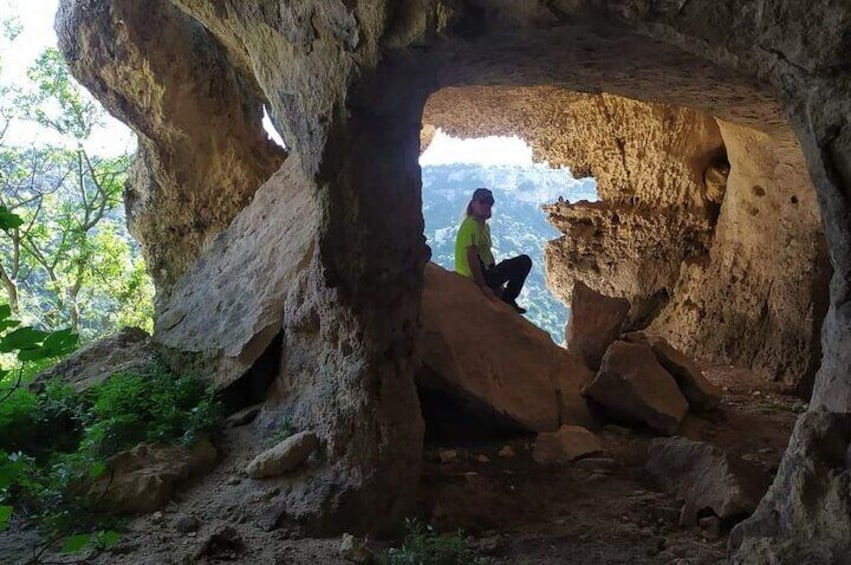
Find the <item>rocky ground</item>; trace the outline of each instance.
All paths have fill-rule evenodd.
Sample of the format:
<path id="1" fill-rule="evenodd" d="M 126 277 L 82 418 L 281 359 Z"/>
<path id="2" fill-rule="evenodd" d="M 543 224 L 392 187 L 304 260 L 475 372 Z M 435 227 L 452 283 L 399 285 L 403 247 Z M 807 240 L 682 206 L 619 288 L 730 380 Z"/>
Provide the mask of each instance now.
<path id="1" fill-rule="evenodd" d="M 462 530 L 481 563 L 573 564 L 656 563 L 706 564 L 726 562 L 726 530 L 719 533 L 698 527 L 684 528 L 677 525 L 681 504 L 672 495 L 662 492 L 643 468 L 652 434 L 611 425 L 596 430 L 606 453 L 559 467 L 544 467 L 531 460 L 533 436 L 495 439 L 457 444 L 445 439 L 427 444 L 417 515 L 443 532 Z M 249 436 L 247 427 L 228 430 L 223 440 L 224 459 L 211 474 L 188 486 L 162 511 L 130 521 L 120 544 L 110 553 L 91 557 L 93 562 L 145 564 L 236 561 L 250 563 L 344 563 L 339 554 L 340 539 L 305 539 L 296 526 L 271 527 L 263 518 L 264 501 L 276 496 L 275 488 L 243 477 L 241 471 L 256 449 L 245 449 Z M 678 434 L 711 443 L 773 472 L 777 466 L 802 403 L 750 372 L 713 366 L 704 373 L 725 390 L 721 408 L 707 416 L 688 415 Z M 0 540 L 2 562 L 27 562 L 40 542 L 31 530 L 12 530 Z M 396 539 L 369 540 L 368 545 L 376 553 L 399 543 Z M 72 561 L 46 551 L 42 558 L 53 563 Z"/>

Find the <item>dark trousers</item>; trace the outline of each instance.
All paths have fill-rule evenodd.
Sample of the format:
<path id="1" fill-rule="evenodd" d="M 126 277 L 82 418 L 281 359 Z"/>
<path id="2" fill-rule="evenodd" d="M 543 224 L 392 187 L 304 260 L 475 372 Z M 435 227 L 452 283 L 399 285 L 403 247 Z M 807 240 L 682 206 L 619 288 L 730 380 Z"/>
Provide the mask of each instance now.
<path id="1" fill-rule="evenodd" d="M 490 267 L 486 267 L 482 264 L 482 271 L 487 285 L 491 288 L 495 290 L 499 289 L 503 284 L 508 283 L 502 294 L 503 300 L 515 300 L 519 296 L 532 265 L 532 261 L 528 256 L 524 254 L 501 262 Z"/>

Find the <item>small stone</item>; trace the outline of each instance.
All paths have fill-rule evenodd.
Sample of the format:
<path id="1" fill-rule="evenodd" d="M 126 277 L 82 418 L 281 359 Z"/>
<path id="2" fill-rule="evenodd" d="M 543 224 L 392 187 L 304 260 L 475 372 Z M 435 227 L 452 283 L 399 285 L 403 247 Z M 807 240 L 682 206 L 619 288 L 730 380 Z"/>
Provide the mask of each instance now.
<path id="1" fill-rule="evenodd" d="M 310 431 L 304 431 L 287 438 L 271 448 L 258 455 L 246 468 L 246 472 L 250 478 L 258 479 L 282 474 L 294 469 L 304 462 L 319 445 L 319 438 Z"/>
<path id="2" fill-rule="evenodd" d="M 593 473 L 590 477 L 591 482 L 592 481 L 597 481 L 606 479 L 606 475 L 602 473 Z"/>
<path id="3" fill-rule="evenodd" d="M 445 450 L 439 450 L 439 457 L 442 463 L 447 463 L 457 459 L 458 455 L 457 451 L 453 449 L 449 449 Z"/>
<path id="4" fill-rule="evenodd" d="M 374 557 L 368 547 L 366 547 L 366 542 L 358 542 L 352 534 L 344 533 L 338 550 L 341 557 L 346 560 L 355 563 L 371 563 Z"/>
<path id="5" fill-rule="evenodd" d="M 224 427 L 229 428 L 237 427 L 246 425 L 252 422 L 257 416 L 262 408 L 262 404 L 258 404 L 243 409 L 231 415 L 225 420 Z"/>
<path id="6" fill-rule="evenodd" d="M 483 454 L 478 456 L 477 461 L 481 463 L 490 463 L 491 459 L 485 455 Z"/>
<path id="7" fill-rule="evenodd" d="M 175 523 L 175 528 L 178 532 L 185 533 L 196 532 L 200 526 L 198 519 L 194 516 L 185 514 L 178 517 Z"/>
<path id="8" fill-rule="evenodd" d="M 585 470 L 593 470 L 599 472 L 607 472 L 612 470 L 615 465 L 615 460 L 611 458 L 597 457 L 586 458 L 577 460 L 574 464 L 577 468 Z"/>
<path id="9" fill-rule="evenodd" d="M 716 516 L 709 516 L 698 519 L 698 524 L 703 531 L 704 537 L 709 540 L 714 540 L 720 538 L 722 533 L 722 521 Z"/>
<path id="10" fill-rule="evenodd" d="M 161 511 L 157 511 L 152 514 L 150 518 L 151 522 L 155 524 L 159 524 L 162 523 L 163 519 L 163 514 Z"/>
<path id="11" fill-rule="evenodd" d="M 761 392 L 757 390 L 756 390 L 752 392 L 752 396 L 757 397 L 761 395 Z"/>
<path id="12" fill-rule="evenodd" d="M 237 485 L 241 483 L 241 479 L 238 477 L 233 476 L 229 478 L 228 479 L 226 484 L 232 486 Z"/>
<path id="13" fill-rule="evenodd" d="M 758 450 L 758 453 L 765 455 L 768 455 L 772 453 L 773 451 L 773 449 L 769 447 L 765 447 L 767 448 L 762 448 Z"/>
<path id="14" fill-rule="evenodd" d="M 472 544 L 478 549 L 478 551 L 484 554 L 492 554 L 496 552 L 499 548 L 500 540 L 498 536 L 489 537 L 483 538 Z"/>
<path id="15" fill-rule="evenodd" d="M 510 458 L 515 456 L 515 452 L 513 448 L 509 445 L 505 445 L 504 447 L 499 450 L 498 455 L 505 458 Z"/>

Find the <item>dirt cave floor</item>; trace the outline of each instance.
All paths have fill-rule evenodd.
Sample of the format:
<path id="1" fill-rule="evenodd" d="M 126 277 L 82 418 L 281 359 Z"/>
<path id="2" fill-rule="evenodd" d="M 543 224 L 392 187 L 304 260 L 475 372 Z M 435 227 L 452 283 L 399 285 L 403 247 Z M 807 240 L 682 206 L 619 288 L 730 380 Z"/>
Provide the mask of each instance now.
<path id="1" fill-rule="evenodd" d="M 727 562 L 727 530 L 718 537 L 699 528 L 682 528 L 677 525 L 681 504 L 671 495 L 659 492 L 643 468 L 652 434 L 611 425 L 594 430 L 603 442 L 606 454 L 559 467 L 544 467 L 531 460 L 533 436 L 458 444 L 426 442 L 423 475 L 418 496 L 417 517 L 442 532 L 463 531 L 478 563 L 508 564 L 711 564 Z M 250 445 L 247 427 L 228 430 L 223 439 L 223 460 L 212 473 L 187 485 L 162 511 L 131 520 L 121 541 L 111 552 L 93 556 L 85 562 L 147 564 L 232 562 L 282 564 L 346 563 L 339 554 L 340 538 L 316 539 L 303 537 L 295 527 L 262 528 L 250 508 L 267 496 L 259 482 L 240 477 L 247 453 L 239 446 Z M 722 367 L 704 368 L 706 377 L 725 389 L 721 407 L 708 415 L 688 415 L 677 434 L 713 444 L 764 467 L 771 475 L 776 471 L 798 413 L 806 407 L 799 399 L 784 394 L 778 384 L 765 382 L 749 371 Z M 15 536 L 17 551 L 7 546 L 6 556 L 14 554 L 25 563 L 39 539 L 26 529 Z M 400 539 L 380 539 L 367 542 L 375 554 L 400 543 Z M 189 515 L 197 519 L 197 531 L 182 533 L 177 521 Z M 80 556 L 73 558 L 44 554 L 43 558 L 52 563 L 79 562 Z"/>

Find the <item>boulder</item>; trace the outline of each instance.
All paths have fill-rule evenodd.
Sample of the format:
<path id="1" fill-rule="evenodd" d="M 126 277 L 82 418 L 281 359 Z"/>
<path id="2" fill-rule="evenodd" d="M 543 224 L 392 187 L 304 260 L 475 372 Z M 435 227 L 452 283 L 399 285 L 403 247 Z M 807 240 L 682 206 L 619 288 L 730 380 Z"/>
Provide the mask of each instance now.
<path id="1" fill-rule="evenodd" d="M 530 431 L 556 431 L 562 423 L 588 424 L 590 417 L 579 389 L 593 376 L 578 357 L 553 343 L 549 335 L 501 302 L 489 301 L 469 279 L 430 263 L 425 270 L 426 280 L 422 301 L 422 320 L 423 328 L 419 342 L 421 359 L 424 367 L 417 376 L 419 386 L 439 389 L 451 394 L 474 399 Z"/>
<path id="2" fill-rule="evenodd" d="M 580 356 L 592 370 L 597 370 L 607 349 L 618 337 L 629 312 L 630 304 L 626 299 L 606 296 L 593 290 L 580 281 L 574 284 L 571 297 L 570 316 L 565 332 L 568 351 Z"/>
<path id="3" fill-rule="evenodd" d="M 306 460 L 319 444 L 319 440 L 315 434 L 309 431 L 304 431 L 287 438 L 271 448 L 263 452 L 250 462 L 246 468 L 246 472 L 250 478 L 259 479 L 279 475 L 294 469 Z"/>
<path id="4" fill-rule="evenodd" d="M 703 411 L 715 408 L 720 402 L 722 394 L 721 388 L 707 380 L 699 369 L 690 358 L 670 345 L 663 337 L 640 332 L 631 332 L 624 335 L 623 339 L 628 342 L 645 344 L 651 347 L 659 362 L 674 378 L 692 410 L 697 411 Z"/>
<path id="5" fill-rule="evenodd" d="M 696 525 L 700 514 L 708 509 L 724 522 L 740 519 L 753 512 L 769 483 L 769 477 L 762 469 L 739 458 L 732 457 L 716 446 L 679 437 L 653 439 L 649 448 L 646 469 L 653 474 L 665 489 L 676 494 L 685 503 L 680 517 L 681 525 Z"/>
<path id="6" fill-rule="evenodd" d="M 79 391 L 83 391 L 106 380 L 111 375 L 118 372 L 135 372 L 144 373 L 156 363 L 157 355 L 149 334 L 141 329 L 133 327 L 124 327 L 119 332 L 85 346 L 53 367 L 37 375 L 31 386 L 40 387 L 50 380 L 59 377 Z"/>
<path id="7" fill-rule="evenodd" d="M 583 393 L 617 417 L 645 424 L 650 427 L 665 434 L 672 434 L 677 428 L 687 412 L 688 404 L 678 388 L 673 378 L 658 362 L 651 348 L 647 345 L 616 341 L 609 348 L 604 357 L 599 371 L 593 381 L 584 388 Z"/>
<path id="8" fill-rule="evenodd" d="M 190 448 L 179 446 L 143 443 L 130 450 L 119 453 L 108 459 L 106 471 L 92 483 L 85 487 L 87 496 L 98 501 L 99 505 L 112 511 L 131 514 L 152 512 L 165 505 L 172 497 L 176 487 L 187 478 L 209 472 L 215 464 L 217 451 L 209 440 L 203 438 Z"/>
<path id="9" fill-rule="evenodd" d="M 546 432 L 539 434 L 536 440 L 532 456 L 535 461 L 542 464 L 561 464 L 573 461 L 584 456 L 598 454 L 603 451 L 601 442 L 595 435 L 585 428 L 577 426 L 563 425 L 555 432 Z"/>

